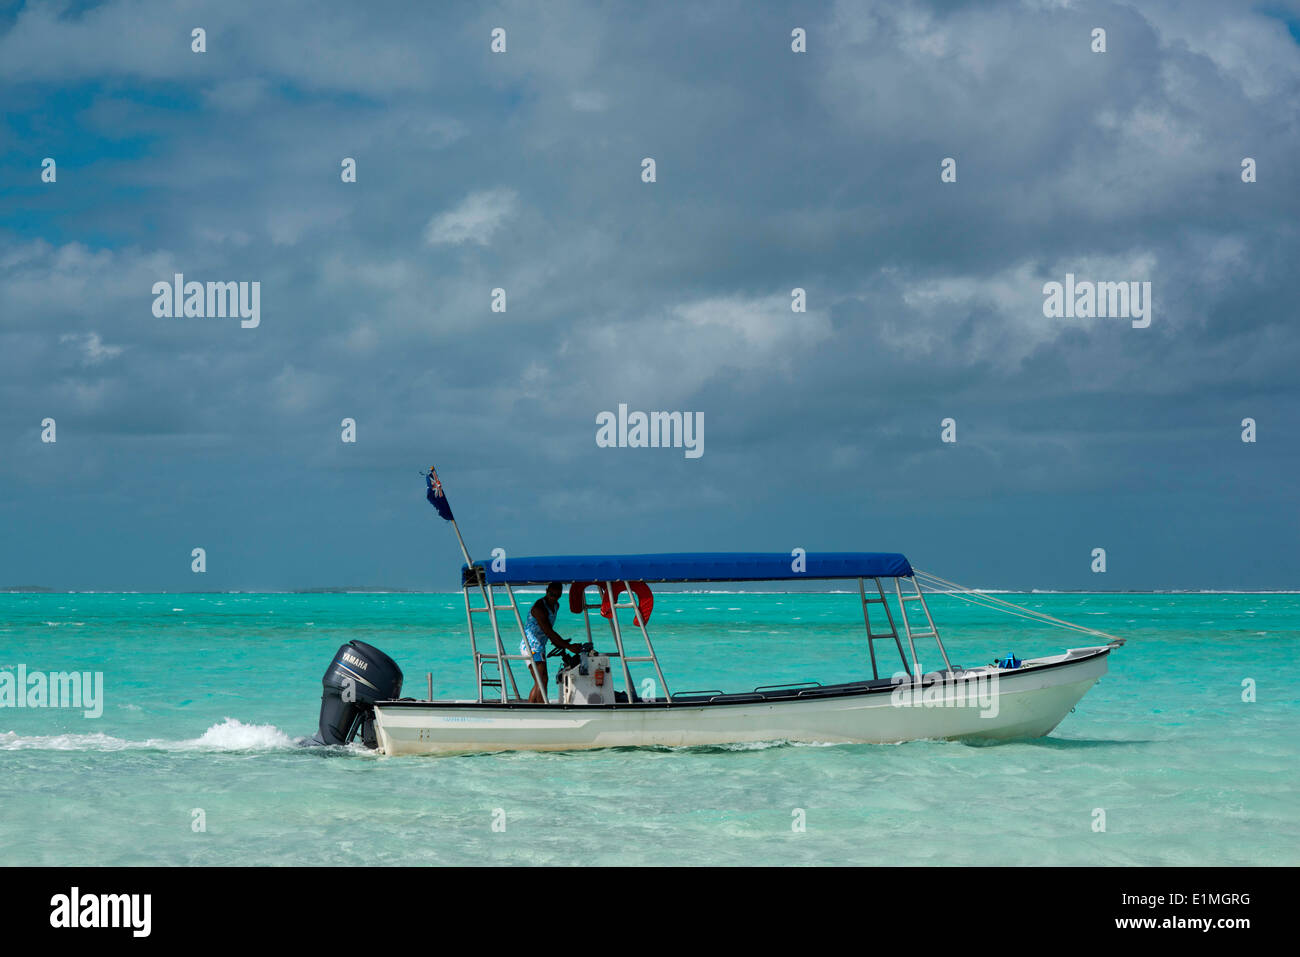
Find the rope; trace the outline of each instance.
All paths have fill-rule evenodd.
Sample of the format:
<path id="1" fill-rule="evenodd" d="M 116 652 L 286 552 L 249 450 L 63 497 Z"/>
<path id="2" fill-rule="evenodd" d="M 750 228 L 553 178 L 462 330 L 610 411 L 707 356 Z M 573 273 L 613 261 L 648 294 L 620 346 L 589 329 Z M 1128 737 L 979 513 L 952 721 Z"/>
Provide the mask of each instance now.
<path id="1" fill-rule="evenodd" d="M 1058 620 L 1029 609 L 1021 610 L 1021 606 L 1014 606 L 1014 610 L 1000 605 L 982 601 L 969 595 L 955 592 L 945 592 L 945 594 L 974 605 L 1029 620 L 1064 628 L 1073 631 L 1099 637 L 1103 637 L 1119 642 L 1123 640 L 1097 630 Z"/>
<path id="2" fill-rule="evenodd" d="M 975 590 L 944 579 L 934 574 L 914 569 L 915 574 L 933 589 L 939 584 L 955 590 L 947 593 L 958 599 L 990 609 L 1074 631 L 1107 639 L 1110 645 L 1124 645 L 1126 639 L 1095 629 L 1057 618 L 1048 614 L 1021 606 L 989 594 L 976 592 Z"/>

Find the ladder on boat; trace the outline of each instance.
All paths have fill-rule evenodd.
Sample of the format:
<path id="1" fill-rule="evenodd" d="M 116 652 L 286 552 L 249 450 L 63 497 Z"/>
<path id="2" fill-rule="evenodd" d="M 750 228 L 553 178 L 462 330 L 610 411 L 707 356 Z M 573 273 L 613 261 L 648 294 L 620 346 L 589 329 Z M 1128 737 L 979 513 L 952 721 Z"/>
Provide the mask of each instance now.
<path id="1" fill-rule="evenodd" d="M 477 607 L 470 602 L 470 587 L 463 587 L 466 614 L 477 685 L 477 695 L 480 702 L 485 701 L 485 690 L 490 691 L 504 703 L 512 699 L 522 700 L 509 661 L 531 662 L 531 656 L 506 653 L 498 615 L 504 612 L 512 613 L 520 634 L 524 632 L 523 623 L 513 591 L 509 585 L 488 585 L 480 578 L 478 585 L 484 603 Z M 475 627 L 475 614 L 487 614 L 491 633 L 491 647 L 485 651 L 479 646 L 479 632 Z M 497 587 L 504 588 L 509 604 L 498 604 Z"/>
<path id="2" fill-rule="evenodd" d="M 946 671 L 952 671 L 945 649 L 931 615 L 919 582 L 913 576 L 908 578 L 915 590 L 914 594 L 904 594 L 901 585 L 902 578 L 893 579 L 900 607 L 900 612 L 912 657 L 915 676 L 920 670 L 915 647 L 915 640 L 931 638 L 935 641 L 943 659 Z M 909 620 L 907 608 L 909 602 L 918 602 L 925 617 L 926 625 L 924 630 L 914 630 Z"/>
<path id="3" fill-rule="evenodd" d="M 905 671 L 911 676 L 912 672 L 901 644 L 889 603 L 885 596 L 882 583 L 879 578 L 871 578 L 876 588 L 878 597 L 868 597 L 865 586 L 865 579 L 859 578 L 859 587 L 873 673 L 873 680 L 879 680 L 879 675 L 874 643 L 878 640 L 894 640 Z M 889 626 L 889 631 L 873 632 L 869 607 L 872 603 L 882 605 Z"/>
<path id="4" fill-rule="evenodd" d="M 866 629 L 874 679 L 880 679 L 874 644 L 877 640 L 894 640 L 905 671 L 911 677 L 917 677 L 921 669 L 915 646 L 916 639 L 935 639 L 947 671 L 952 670 L 944 647 L 927 605 L 919 583 L 914 577 L 909 578 L 915 590 L 915 594 L 903 594 L 900 578 L 895 577 L 894 581 L 901 619 L 911 655 L 911 663 L 903 649 L 890 604 L 885 594 L 881 581 L 878 577 L 872 579 L 877 593 L 876 597 L 869 597 L 865 585 L 865 579 L 859 577 L 859 588 Z M 883 608 L 890 630 L 877 632 L 872 630 L 870 607 L 874 603 Z M 926 628 L 919 630 L 914 628 L 908 614 L 908 604 L 918 602 L 926 620 Z"/>

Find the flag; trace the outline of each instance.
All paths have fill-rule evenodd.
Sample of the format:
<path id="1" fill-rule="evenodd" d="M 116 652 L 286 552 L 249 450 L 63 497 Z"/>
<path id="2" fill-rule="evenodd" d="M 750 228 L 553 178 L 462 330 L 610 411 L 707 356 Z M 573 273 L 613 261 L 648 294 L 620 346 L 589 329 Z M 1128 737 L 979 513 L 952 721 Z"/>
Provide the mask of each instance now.
<path id="1" fill-rule="evenodd" d="M 454 521 L 453 515 L 441 483 L 432 465 L 426 476 L 426 498 L 437 510 L 439 515 L 445 520 Z"/>

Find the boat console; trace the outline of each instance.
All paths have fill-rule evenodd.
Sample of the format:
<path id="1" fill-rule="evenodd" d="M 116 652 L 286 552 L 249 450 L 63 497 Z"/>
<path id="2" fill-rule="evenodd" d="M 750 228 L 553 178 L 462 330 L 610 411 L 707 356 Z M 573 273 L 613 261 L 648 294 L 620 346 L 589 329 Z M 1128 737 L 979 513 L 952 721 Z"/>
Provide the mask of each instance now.
<path id="1" fill-rule="evenodd" d="M 557 675 L 562 701 L 565 705 L 599 704 L 609 704 L 614 702 L 614 690 L 608 655 L 585 650 L 569 665 L 570 658 L 566 656 L 566 666 Z"/>

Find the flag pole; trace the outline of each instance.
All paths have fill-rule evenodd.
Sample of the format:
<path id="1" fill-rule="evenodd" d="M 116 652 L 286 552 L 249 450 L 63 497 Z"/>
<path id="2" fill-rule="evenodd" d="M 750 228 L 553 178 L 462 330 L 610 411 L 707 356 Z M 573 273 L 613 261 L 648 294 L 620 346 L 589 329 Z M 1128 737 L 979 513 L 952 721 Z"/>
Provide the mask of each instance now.
<path id="1" fill-rule="evenodd" d="M 460 547 L 467 566 L 474 566 L 457 523 L 453 515 L 450 520 L 454 530 Z M 435 466 L 431 466 L 429 472 L 421 474 L 430 475 L 437 475 Z M 438 480 L 440 487 L 442 483 Z M 449 512 L 450 507 L 448 503 Z"/>
<path id="2" fill-rule="evenodd" d="M 503 676 L 502 691 L 503 697 L 505 692 L 504 677 L 508 676 L 516 698 L 522 699 L 512 673 L 507 671 L 508 665 L 505 660 L 504 648 L 501 642 L 499 627 L 496 620 L 495 597 L 488 589 L 485 583 L 485 573 L 482 578 L 473 570 L 475 566 L 470 556 L 448 501 L 447 505 L 452 525 L 467 566 L 476 580 L 485 602 L 485 606 L 489 613 L 498 655 L 498 670 Z M 540 673 L 530 655 L 528 667 L 538 689 L 542 688 Z M 441 480 L 436 478 L 436 466 L 431 466 L 429 471 L 435 478 L 441 489 Z M 518 610 L 511 592 L 511 603 L 518 618 Z M 471 639 L 473 643 L 472 621 L 470 622 Z M 474 666 L 479 669 L 477 657 Z M 443 496 L 446 500 L 446 493 L 443 489 Z M 482 697 L 480 689 L 480 701 Z"/>
<path id="3" fill-rule="evenodd" d="M 467 566 L 473 567 L 473 563 L 468 552 L 464 541 L 455 519 L 453 518 L 451 523 L 455 532 L 456 536 Z"/>

